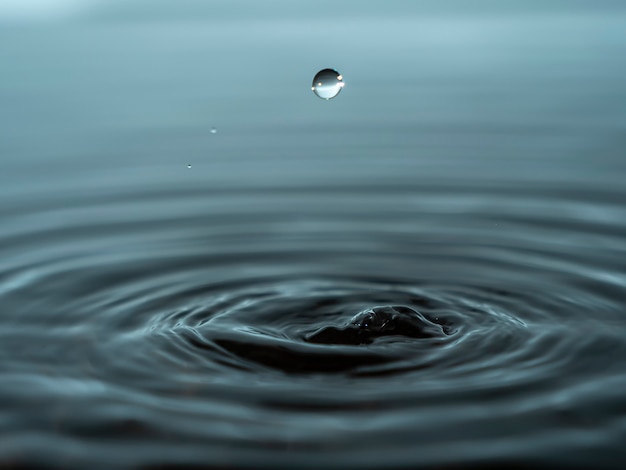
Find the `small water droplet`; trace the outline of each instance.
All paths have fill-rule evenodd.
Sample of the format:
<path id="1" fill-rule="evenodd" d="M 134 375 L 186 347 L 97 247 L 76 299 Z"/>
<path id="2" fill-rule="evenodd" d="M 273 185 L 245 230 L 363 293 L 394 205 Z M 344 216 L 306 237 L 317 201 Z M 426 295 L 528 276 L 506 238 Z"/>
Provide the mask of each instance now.
<path id="1" fill-rule="evenodd" d="M 344 86 L 343 76 L 333 69 L 323 69 L 316 74 L 313 80 L 311 90 L 319 97 L 326 100 L 331 99 L 338 95 Z"/>
<path id="2" fill-rule="evenodd" d="M 187 167 L 189 169 L 192 167 L 191 164 L 188 164 Z"/>
<path id="3" fill-rule="evenodd" d="M 210 130 L 211 135 L 212 134 L 216 134 L 217 133 L 217 129 L 214 127 L 213 126 Z"/>

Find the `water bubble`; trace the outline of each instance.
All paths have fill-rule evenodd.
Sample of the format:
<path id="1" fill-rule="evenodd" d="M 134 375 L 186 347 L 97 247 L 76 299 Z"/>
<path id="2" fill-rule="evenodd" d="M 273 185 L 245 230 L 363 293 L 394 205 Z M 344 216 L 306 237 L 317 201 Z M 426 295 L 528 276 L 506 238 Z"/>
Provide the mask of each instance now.
<path id="1" fill-rule="evenodd" d="M 312 83 L 312 91 L 319 97 L 326 100 L 331 99 L 338 95 L 344 86 L 343 77 L 340 73 L 332 69 L 323 69 L 316 74 Z"/>
<path id="2" fill-rule="evenodd" d="M 217 133 L 217 129 L 214 127 L 213 126 L 210 130 L 211 135 L 212 134 L 216 134 Z"/>
<path id="3" fill-rule="evenodd" d="M 192 167 L 191 164 L 188 164 L 187 167 L 189 169 Z"/>

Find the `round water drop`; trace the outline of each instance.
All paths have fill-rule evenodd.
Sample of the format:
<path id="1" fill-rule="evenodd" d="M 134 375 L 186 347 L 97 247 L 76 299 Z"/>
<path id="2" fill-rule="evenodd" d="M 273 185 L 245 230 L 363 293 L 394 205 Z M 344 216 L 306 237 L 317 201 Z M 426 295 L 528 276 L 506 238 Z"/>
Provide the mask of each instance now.
<path id="1" fill-rule="evenodd" d="M 338 95 L 344 86 L 343 77 L 340 73 L 332 69 L 323 69 L 316 74 L 312 83 L 312 91 L 319 97 L 326 100 L 331 99 Z"/>
<path id="2" fill-rule="evenodd" d="M 189 169 L 192 167 L 191 164 L 188 164 L 187 167 Z"/>
<path id="3" fill-rule="evenodd" d="M 212 134 L 216 134 L 217 133 L 217 129 L 214 127 L 213 126 L 210 130 L 211 135 Z"/>

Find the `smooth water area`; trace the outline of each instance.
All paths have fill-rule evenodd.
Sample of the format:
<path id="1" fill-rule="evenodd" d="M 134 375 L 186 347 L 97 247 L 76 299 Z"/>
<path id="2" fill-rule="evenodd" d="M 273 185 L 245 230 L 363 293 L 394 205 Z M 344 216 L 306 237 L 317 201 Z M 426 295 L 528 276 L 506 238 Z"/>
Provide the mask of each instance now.
<path id="1" fill-rule="evenodd" d="M 57 10 L 0 9 L 0 467 L 99 468 L 497 468 L 624 468 L 626 433 L 626 8 L 619 2 L 531 2 L 515 7 L 495 2 L 442 2 L 340 3 L 329 17 L 329 1 L 312 10 L 281 1 L 263 7 L 251 2 L 185 2 L 59 2 Z M 327 67 L 336 67 L 349 83 L 335 100 L 319 100 L 310 90 L 312 76 Z"/>

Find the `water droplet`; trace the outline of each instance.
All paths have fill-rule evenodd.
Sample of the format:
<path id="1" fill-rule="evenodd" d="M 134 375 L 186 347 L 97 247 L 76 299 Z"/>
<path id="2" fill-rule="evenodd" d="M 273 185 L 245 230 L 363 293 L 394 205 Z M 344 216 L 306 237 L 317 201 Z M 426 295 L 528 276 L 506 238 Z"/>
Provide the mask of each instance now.
<path id="1" fill-rule="evenodd" d="M 191 164 L 188 164 L 187 167 L 189 169 L 192 167 Z"/>
<path id="2" fill-rule="evenodd" d="M 214 127 L 213 126 L 210 130 L 211 135 L 212 134 L 216 134 L 217 133 L 217 129 Z"/>
<path id="3" fill-rule="evenodd" d="M 323 69 L 316 74 L 312 83 L 312 91 L 319 97 L 326 100 L 331 99 L 338 95 L 343 87 L 344 87 L 343 76 L 333 69 Z"/>

